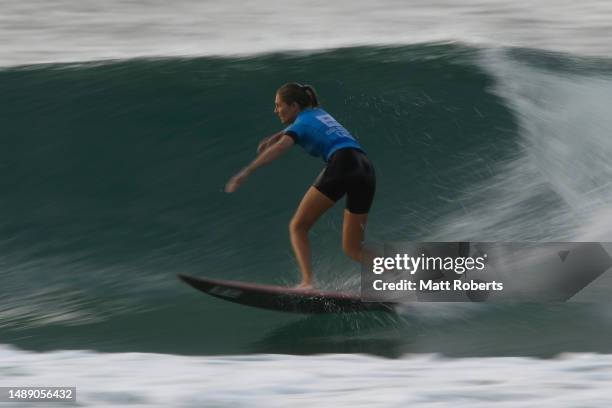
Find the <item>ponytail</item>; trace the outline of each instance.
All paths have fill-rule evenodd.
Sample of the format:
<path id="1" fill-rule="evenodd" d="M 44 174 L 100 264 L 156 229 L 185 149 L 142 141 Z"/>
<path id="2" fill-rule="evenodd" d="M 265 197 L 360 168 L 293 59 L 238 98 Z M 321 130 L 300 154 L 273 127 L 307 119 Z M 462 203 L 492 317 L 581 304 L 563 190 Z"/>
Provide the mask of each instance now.
<path id="1" fill-rule="evenodd" d="M 293 81 L 292 83 L 287 83 L 283 85 L 278 89 L 277 93 L 284 102 L 290 104 L 295 102 L 303 109 L 311 107 L 318 107 L 320 106 L 317 94 L 313 87 L 310 85 L 302 85 Z"/>
<path id="2" fill-rule="evenodd" d="M 304 85 L 302 89 L 303 89 L 305 93 L 309 96 L 310 102 L 310 106 L 314 107 L 318 107 L 319 106 L 318 97 L 314 89 L 311 85 Z"/>

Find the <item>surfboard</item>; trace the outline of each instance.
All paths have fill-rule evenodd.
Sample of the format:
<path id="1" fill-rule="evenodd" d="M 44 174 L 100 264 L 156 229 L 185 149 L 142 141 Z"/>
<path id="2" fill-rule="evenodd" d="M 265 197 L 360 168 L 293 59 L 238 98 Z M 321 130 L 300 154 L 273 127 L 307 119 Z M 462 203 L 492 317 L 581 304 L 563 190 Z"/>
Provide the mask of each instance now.
<path id="1" fill-rule="evenodd" d="M 189 285 L 211 296 L 228 301 L 244 305 L 278 311 L 311 314 L 336 313 L 347 313 L 371 311 L 382 311 L 391 312 L 396 303 L 391 302 L 371 301 L 364 301 L 358 293 L 325 291 L 316 289 L 301 289 L 236 281 L 212 279 L 179 274 L 178 278 Z"/>

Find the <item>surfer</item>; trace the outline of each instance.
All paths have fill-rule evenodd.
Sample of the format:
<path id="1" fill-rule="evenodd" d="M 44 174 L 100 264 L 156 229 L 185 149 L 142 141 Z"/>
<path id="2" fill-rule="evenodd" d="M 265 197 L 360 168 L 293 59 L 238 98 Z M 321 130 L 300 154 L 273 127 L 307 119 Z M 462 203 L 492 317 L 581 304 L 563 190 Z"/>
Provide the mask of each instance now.
<path id="1" fill-rule="evenodd" d="M 323 159 L 326 165 L 302 199 L 289 225 L 291 243 L 302 274 L 302 281 L 296 288 L 313 288 L 313 276 L 311 262 L 311 254 L 308 233 L 318 218 L 346 194 L 346 207 L 344 212 L 342 241 L 344 253 L 360 263 L 366 253 L 363 243 L 367 219 L 375 191 L 375 174 L 374 169 L 359 142 L 339 123 L 319 105 L 318 97 L 312 86 L 295 83 L 286 83 L 277 90 L 275 97 L 275 112 L 283 124 L 288 126 L 281 131 L 262 140 L 258 145 L 256 158 L 228 181 L 224 190 L 229 193 L 236 191 L 257 168 L 271 162 L 279 157 L 295 144 L 301 145 L 309 154 Z"/>

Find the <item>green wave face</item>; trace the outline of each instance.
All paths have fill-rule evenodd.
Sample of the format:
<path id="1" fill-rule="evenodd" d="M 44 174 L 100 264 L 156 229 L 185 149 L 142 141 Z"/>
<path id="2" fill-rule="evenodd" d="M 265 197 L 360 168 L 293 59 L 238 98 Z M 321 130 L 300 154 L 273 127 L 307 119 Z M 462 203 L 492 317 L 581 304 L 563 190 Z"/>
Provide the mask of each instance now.
<path id="1" fill-rule="evenodd" d="M 283 128 L 273 112 L 275 89 L 290 80 L 314 85 L 325 108 L 360 140 L 377 169 L 377 194 L 369 222 L 368 237 L 377 240 L 423 239 L 434 235 L 440 220 L 473 204 L 460 201 L 472 187 L 493 177 L 501 166 L 523 152 L 515 109 L 494 90 L 497 79 L 482 65 L 482 50 L 458 45 L 425 44 L 406 47 L 358 47 L 306 54 L 289 53 L 237 58 L 162 59 L 22 67 L 0 70 L 1 140 L 0 157 L 0 257 L 4 296 L 0 302 L 6 318 L 1 329 L 9 342 L 32 348 L 83 347 L 202 353 L 289 350 L 295 335 L 330 325 L 326 319 L 295 323 L 274 313 L 249 310 L 203 297 L 175 280 L 175 272 L 229 279 L 281 284 L 295 283 L 298 275 L 289 244 L 287 225 L 304 193 L 324 164 L 295 147 L 284 157 L 253 175 L 235 195 L 222 193 L 226 180 L 254 157 L 258 140 Z M 322 285 L 332 289 L 349 287 L 360 271 L 340 253 L 342 202 L 316 225 L 311 235 L 317 276 Z M 378 319 L 371 331 L 383 326 L 383 342 L 350 340 L 328 349 L 314 338 L 293 350 L 298 353 L 340 351 L 349 342 L 351 351 L 375 352 L 390 342 L 393 350 L 406 351 L 404 342 L 385 329 L 398 323 Z M 354 339 L 354 328 L 365 325 L 357 318 L 322 333 L 323 339 L 346 335 Z M 258 335 L 243 334 L 228 343 L 225 331 L 238 325 Z M 516 56 L 543 65 L 552 64 L 549 55 Z M 177 331 L 153 335 L 162 326 Z M 558 70 L 576 69 L 568 63 Z"/>

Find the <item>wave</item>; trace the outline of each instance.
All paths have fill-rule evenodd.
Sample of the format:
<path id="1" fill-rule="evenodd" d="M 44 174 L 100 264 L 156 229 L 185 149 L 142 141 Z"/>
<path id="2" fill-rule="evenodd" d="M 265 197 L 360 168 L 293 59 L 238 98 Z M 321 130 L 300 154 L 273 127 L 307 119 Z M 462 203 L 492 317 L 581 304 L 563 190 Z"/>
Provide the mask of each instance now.
<path id="1" fill-rule="evenodd" d="M 319 4 L 314 8 L 301 3 L 284 3 L 262 0 L 247 5 L 236 0 L 228 0 L 222 4 L 184 0 L 177 6 L 159 2 L 155 3 L 108 1 L 108 8 L 84 6 L 78 0 L 51 4 L 37 0 L 26 3 L 7 3 L 3 10 L 6 22 L 0 29 L 0 35 L 7 40 L 0 51 L 0 66 L 29 64 L 45 62 L 68 62 L 145 57 L 186 57 L 220 55 L 229 56 L 246 55 L 293 50 L 308 51 L 365 45 L 374 46 L 424 44 L 435 42 L 450 42 L 480 46 L 514 46 L 566 52 L 578 55 L 612 56 L 607 18 L 610 14 L 610 4 L 597 0 L 583 2 L 579 8 L 568 2 L 549 0 L 532 3 L 501 0 L 453 2 L 439 1 L 413 1 L 409 5 L 395 1 L 379 1 L 374 8 L 370 2 L 342 0 Z"/>
<path id="2" fill-rule="evenodd" d="M 4 367 L 0 367 L 0 381 L 14 386 L 16 376 L 24 383 L 76 387 L 76 399 L 80 405 L 88 407 L 136 404 L 155 406 L 181 405 L 188 408 L 210 404 L 220 407 L 246 405 L 282 407 L 291 399 L 293 405 L 301 407 L 324 404 L 345 407 L 366 404 L 373 407 L 385 407 L 391 404 L 434 404 L 441 407 L 489 406 L 491 399 L 514 405 L 518 399 L 526 404 L 547 407 L 575 401 L 594 407 L 607 407 L 611 399 L 605 386 L 612 378 L 610 355 L 586 354 L 565 354 L 549 360 L 526 358 L 488 358 L 446 359 L 436 355 L 409 356 L 393 361 L 370 356 L 356 355 L 287 356 L 275 355 L 204 357 L 184 357 L 160 354 L 133 353 L 129 354 L 111 354 L 86 351 L 59 351 L 37 354 L 1 346 L 0 351 Z M 57 383 L 57 364 L 62 364 L 61 384 Z"/>
<path id="3" fill-rule="evenodd" d="M 612 81 L 605 68 L 610 62 L 522 49 L 478 48 L 455 44 L 422 44 L 413 46 L 357 47 L 308 54 L 280 53 L 241 58 L 227 57 L 144 59 L 97 63 L 41 65 L 0 70 L 3 132 L 0 136 L 0 211 L 0 273 L 3 279 L 2 330 L 17 344 L 41 347 L 37 339 L 44 334 L 45 342 L 78 348 L 93 338 L 87 333 L 119 332 L 133 326 L 135 342 L 125 341 L 127 349 L 167 349 L 149 336 L 162 320 L 199 313 L 198 318 L 214 323 L 232 316 L 238 325 L 247 325 L 248 319 L 270 319 L 272 326 L 264 325 L 264 332 L 282 324 L 279 316 L 236 308 L 195 294 L 174 279 L 177 272 L 214 277 L 284 284 L 298 278 L 287 236 L 287 224 L 302 195 L 323 165 L 295 149 L 286 157 L 255 174 L 236 195 L 221 192 L 227 178 L 252 158 L 259 139 L 282 128 L 272 112 L 274 91 L 282 82 L 297 80 L 315 85 L 325 107 L 360 139 L 378 169 L 377 195 L 369 222 L 368 237 L 373 240 L 538 240 L 609 239 L 612 232 L 600 222 L 612 194 L 609 131 L 612 126 L 607 110 Z M 350 288 L 358 283 L 358 269 L 340 253 L 340 204 L 314 228 L 313 245 L 317 278 L 325 288 Z M 198 346 L 193 339 L 171 349 L 209 352 L 219 345 Z M 114 342 L 104 335 L 96 348 Z M 181 327 L 187 333 L 196 321 Z"/>

